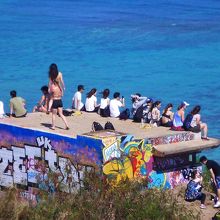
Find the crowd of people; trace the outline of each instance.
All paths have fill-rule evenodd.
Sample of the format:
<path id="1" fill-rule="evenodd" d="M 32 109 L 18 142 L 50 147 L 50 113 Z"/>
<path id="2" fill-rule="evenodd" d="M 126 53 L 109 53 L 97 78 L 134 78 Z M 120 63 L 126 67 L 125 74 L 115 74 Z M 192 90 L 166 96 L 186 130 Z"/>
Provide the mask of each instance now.
<path id="1" fill-rule="evenodd" d="M 181 131 L 182 130 L 188 130 L 194 132 L 202 132 L 202 139 L 208 140 L 207 134 L 208 130 L 207 124 L 202 122 L 200 112 L 201 108 L 199 105 L 195 106 L 189 114 L 185 118 L 185 111 L 189 104 L 184 101 L 178 107 L 176 112 L 173 112 L 173 104 L 169 103 L 162 112 L 161 109 L 161 102 L 157 100 L 155 101 L 151 98 L 145 97 L 138 93 L 131 95 L 132 109 L 125 108 L 125 100 L 123 96 L 121 97 L 119 92 L 115 92 L 112 99 L 110 99 L 110 90 L 106 88 L 101 92 L 102 96 L 100 102 L 98 102 L 97 95 L 97 89 L 93 88 L 87 93 L 85 103 L 83 103 L 82 95 L 85 90 L 83 85 L 78 85 L 77 90 L 72 99 L 72 109 L 77 111 L 96 112 L 102 117 L 112 117 L 127 120 L 125 119 L 131 118 L 135 122 L 148 123 L 154 126 L 162 126 L 169 127 L 173 130 Z M 55 122 L 57 114 L 61 117 L 65 125 L 65 129 L 69 129 L 68 123 L 63 113 L 63 106 L 62 99 L 65 90 L 65 86 L 62 73 L 58 71 L 58 66 L 54 63 L 50 65 L 48 73 L 49 75 L 49 79 L 48 86 L 42 86 L 41 91 L 42 91 L 42 95 L 37 105 L 33 107 L 33 112 L 39 112 L 52 113 L 52 124 L 51 129 L 55 129 Z M 10 91 L 11 98 L 10 101 L 10 110 L 9 117 L 25 117 L 27 113 L 25 106 L 25 100 L 17 95 L 16 91 Z M 0 117 L 4 116 L 3 104 L 4 103 L 0 102 Z M 124 108 L 124 111 L 119 109 Z"/>
<path id="2" fill-rule="evenodd" d="M 85 103 L 83 103 L 82 94 L 84 93 L 85 89 L 83 85 L 78 85 L 77 90 L 72 99 L 72 108 L 76 111 L 96 112 L 102 117 L 111 117 L 125 120 L 129 118 L 138 123 L 148 123 L 154 126 L 160 126 L 169 127 L 173 130 L 179 131 L 184 130 L 195 132 L 202 132 L 202 140 L 209 140 L 207 136 L 208 130 L 207 124 L 202 122 L 200 113 L 201 107 L 198 105 L 193 108 L 192 111 L 185 116 L 186 109 L 189 105 L 187 102 L 183 101 L 178 107 L 176 112 L 173 112 L 173 104 L 169 102 L 162 112 L 161 109 L 161 102 L 157 100 L 155 101 L 151 98 L 145 97 L 138 93 L 131 95 L 132 109 L 126 108 L 120 112 L 120 108 L 125 107 L 125 100 L 123 96 L 121 97 L 119 92 L 115 92 L 112 99 L 110 99 L 110 89 L 105 89 L 101 92 L 102 96 L 99 104 L 97 96 L 97 92 L 96 88 L 93 88 L 87 93 Z M 33 112 L 43 112 L 47 114 L 52 113 L 52 122 L 51 129 L 55 129 L 55 120 L 57 115 L 59 115 L 65 124 L 65 129 L 69 130 L 69 128 L 66 118 L 63 113 L 63 107 L 62 98 L 65 90 L 65 86 L 62 73 L 58 71 L 58 68 L 56 64 L 51 64 L 49 68 L 49 79 L 48 86 L 46 85 L 41 88 L 42 95 L 37 105 L 33 107 Z M 202 187 L 202 178 L 199 172 L 197 170 L 192 173 L 191 180 L 188 184 L 185 195 L 186 201 L 190 201 L 201 200 L 201 208 L 205 208 L 205 203 L 206 195 L 201 191 Z M 200 160 L 209 170 L 216 190 L 215 207 L 220 207 L 220 166 L 214 161 L 208 160 L 204 155 Z M 14 90 L 10 92 L 10 113 L 6 116 L 19 118 L 27 116 L 27 111 L 25 107 L 25 100 L 21 97 L 17 96 L 17 92 Z M 3 118 L 5 115 L 3 102 L 0 101 L 0 118 Z"/>

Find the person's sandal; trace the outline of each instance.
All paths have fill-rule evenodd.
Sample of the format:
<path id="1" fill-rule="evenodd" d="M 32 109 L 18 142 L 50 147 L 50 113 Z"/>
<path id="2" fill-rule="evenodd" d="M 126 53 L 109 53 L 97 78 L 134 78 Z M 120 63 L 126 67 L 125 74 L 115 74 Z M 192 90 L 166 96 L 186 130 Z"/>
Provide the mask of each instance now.
<path id="1" fill-rule="evenodd" d="M 203 140 L 209 141 L 210 139 L 207 137 L 201 137 L 202 141 Z"/>
<path id="2" fill-rule="evenodd" d="M 65 130 L 70 130 L 69 126 L 68 128 L 67 126 Z"/>

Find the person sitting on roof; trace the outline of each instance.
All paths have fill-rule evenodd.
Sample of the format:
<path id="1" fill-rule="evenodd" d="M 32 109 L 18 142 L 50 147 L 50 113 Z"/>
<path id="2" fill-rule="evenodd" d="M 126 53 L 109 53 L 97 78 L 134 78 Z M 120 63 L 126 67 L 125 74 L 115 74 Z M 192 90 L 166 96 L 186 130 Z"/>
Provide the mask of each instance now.
<path id="1" fill-rule="evenodd" d="M 172 111 L 173 105 L 170 103 L 169 103 L 164 110 L 162 116 L 161 121 L 161 125 L 165 127 L 172 127 L 173 125 L 173 117 L 174 113 Z"/>
<path id="2" fill-rule="evenodd" d="M 4 104 L 1 100 L 0 103 L 0 118 L 2 118 L 0 119 L 5 118 Z"/>
<path id="3" fill-rule="evenodd" d="M 109 97 L 110 91 L 109 89 L 105 89 L 102 93 L 101 91 L 102 96 L 100 104 L 100 116 L 105 117 L 110 117 L 110 108 L 109 110 L 110 101 Z"/>
<path id="4" fill-rule="evenodd" d="M 41 90 L 43 94 L 40 100 L 37 105 L 37 107 L 36 105 L 33 109 L 33 112 L 45 112 L 45 113 L 47 112 L 50 98 L 50 95 L 48 91 L 48 86 L 43 86 L 42 85 Z"/>
<path id="5" fill-rule="evenodd" d="M 97 91 L 96 88 L 92 88 L 94 89 L 91 89 L 89 93 L 87 93 L 87 97 L 86 99 L 85 106 L 86 112 L 98 112 L 99 108 L 100 105 L 97 105 L 97 99 L 96 95 Z"/>
<path id="6" fill-rule="evenodd" d="M 9 117 L 13 117 L 12 116 L 17 118 L 24 117 L 27 115 L 27 110 L 25 108 L 25 100 L 23 98 L 19 97 L 17 97 L 17 94 L 15 90 L 14 90 L 10 92 L 11 99 L 10 100 L 10 112 Z"/>
<path id="7" fill-rule="evenodd" d="M 191 131 L 197 133 L 201 131 L 202 131 L 202 139 L 206 140 L 210 140 L 207 138 L 208 128 L 207 124 L 202 122 L 201 119 L 201 115 L 199 113 L 201 109 L 202 108 L 198 105 L 196 106 L 195 106 L 191 112 L 192 117 L 193 116 L 190 124 L 189 131 Z"/>
<path id="8" fill-rule="evenodd" d="M 84 111 L 85 109 L 85 107 L 82 101 L 82 94 L 84 91 L 85 90 L 83 85 L 78 85 L 77 89 L 77 93 L 76 91 L 72 99 L 72 108 L 77 110 L 80 111 Z"/>
<path id="9" fill-rule="evenodd" d="M 184 114 L 185 116 L 185 110 L 188 105 L 189 107 L 189 104 L 188 103 L 184 101 L 184 102 L 181 103 L 181 104 L 178 108 L 177 112 L 175 112 L 173 120 L 173 123 L 172 130 L 181 131 L 185 130 L 183 128 L 183 123 L 185 118 Z"/>
<path id="10" fill-rule="evenodd" d="M 160 126 L 160 118 L 161 120 L 160 110 L 159 110 L 161 107 L 161 103 L 160 101 L 156 101 L 153 105 L 151 113 L 151 119 L 150 124 L 152 124 L 157 127 Z"/>
<path id="11" fill-rule="evenodd" d="M 133 116 L 134 116 L 137 110 L 141 105 L 146 104 L 146 103 L 148 99 L 147 97 L 142 97 L 141 94 L 137 93 L 135 95 L 131 95 L 132 101 L 132 109 L 131 111 Z"/>
<path id="12" fill-rule="evenodd" d="M 120 99 L 120 94 L 119 92 L 115 92 L 113 96 L 113 98 L 110 102 L 110 117 L 116 118 L 120 117 L 120 113 L 121 115 L 119 108 L 121 107 L 125 107 L 125 101 L 123 97 L 121 98 Z"/>

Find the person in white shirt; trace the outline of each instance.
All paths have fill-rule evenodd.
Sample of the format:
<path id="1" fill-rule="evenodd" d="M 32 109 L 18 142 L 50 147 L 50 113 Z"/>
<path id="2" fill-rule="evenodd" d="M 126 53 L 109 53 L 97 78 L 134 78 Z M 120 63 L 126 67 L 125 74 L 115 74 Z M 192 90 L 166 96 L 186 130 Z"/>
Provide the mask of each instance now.
<path id="1" fill-rule="evenodd" d="M 86 101 L 85 104 L 85 110 L 88 112 L 97 112 L 99 108 L 99 105 L 97 105 L 97 101 L 96 92 L 97 92 L 96 88 L 93 88 L 87 95 Z"/>
<path id="2" fill-rule="evenodd" d="M 207 124 L 202 122 L 201 119 L 201 115 L 199 114 L 201 109 L 201 106 L 197 105 L 198 106 L 195 106 L 191 112 L 192 117 L 192 121 L 191 121 L 189 130 L 193 132 L 197 133 L 201 131 L 203 135 L 202 138 L 202 139 L 209 140 L 209 138 L 207 136 L 208 132 L 208 128 Z"/>
<path id="3" fill-rule="evenodd" d="M 4 118 L 5 116 L 4 105 L 2 101 L 0 101 L 0 119 Z"/>
<path id="4" fill-rule="evenodd" d="M 161 102 L 159 101 L 157 101 L 153 104 L 151 114 L 151 119 L 150 124 L 152 124 L 157 127 L 160 126 L 160 118 L 161 120 L 160 110 L 159 110 L 161 107 Z"/>
<path id="5" fill-rule="evenodd" d="M 110 116 L 116 118 L 120 116 L 120 112 L 119 108 L 121 107 L 125 107 L 125 102 L 124 98 L 120 99 L 120 94 L 119 92 L 115 92 L 113 96 L 115 98 L 111 100 L 110 103 Z"/>
<path id="6" fill-rule="evenodd" d="M 110 115 L 110 108 L 109 110 L 110 101 L 109 97 L 110 91 L 109 89 L 105 89 L 102 93 L 103 97 L 101 98 L 100 109 L 100 116 L 105 117 L 109 117 Z"/>
<path id="7" fill-rule="evenodd" d="M 79 111 L 83 111 L 84 109 L 84 104 L 82 102 L 82 94 L 84 91 L 84 86 L 82 85 L 78 85 L 78 90 L 74 95 L 74 96 L 72 100 L 72 108 L 77 110 Z"/>

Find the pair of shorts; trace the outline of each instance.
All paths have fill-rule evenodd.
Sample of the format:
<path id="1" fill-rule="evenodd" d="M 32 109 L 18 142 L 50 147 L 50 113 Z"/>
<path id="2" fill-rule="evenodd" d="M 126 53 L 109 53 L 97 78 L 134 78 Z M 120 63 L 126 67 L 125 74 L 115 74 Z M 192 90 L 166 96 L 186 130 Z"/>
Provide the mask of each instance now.
<path id="1" fill-rule="evenodd" d="M 190 131 L 195 132 L 193 133 L 197 133 L 201 132 L 201 128 L 199 124 L 194 127 L 190 127 L 189 130 Z"/>
<path id="2" fill-rule="evenodd" d="M 216 176 L 215 178 L 216 182 L 216 188 L 219 189 L 220 189 L 220 176 Z"/>
<path id="3" fill-rule="evenodd" d="M 172 125 L 171 130 L 178 131 L 184 131 L 184 128 L 180 126 L 177 127 L 173 126 Z"/>
<path id="4" fill-rule="evenodd" d="M 60 99 L 56 100 L 53 100 L 53 103 L 51 108 L 54 109 L 62 108 L 63 106 L 62 100 Z"/>

